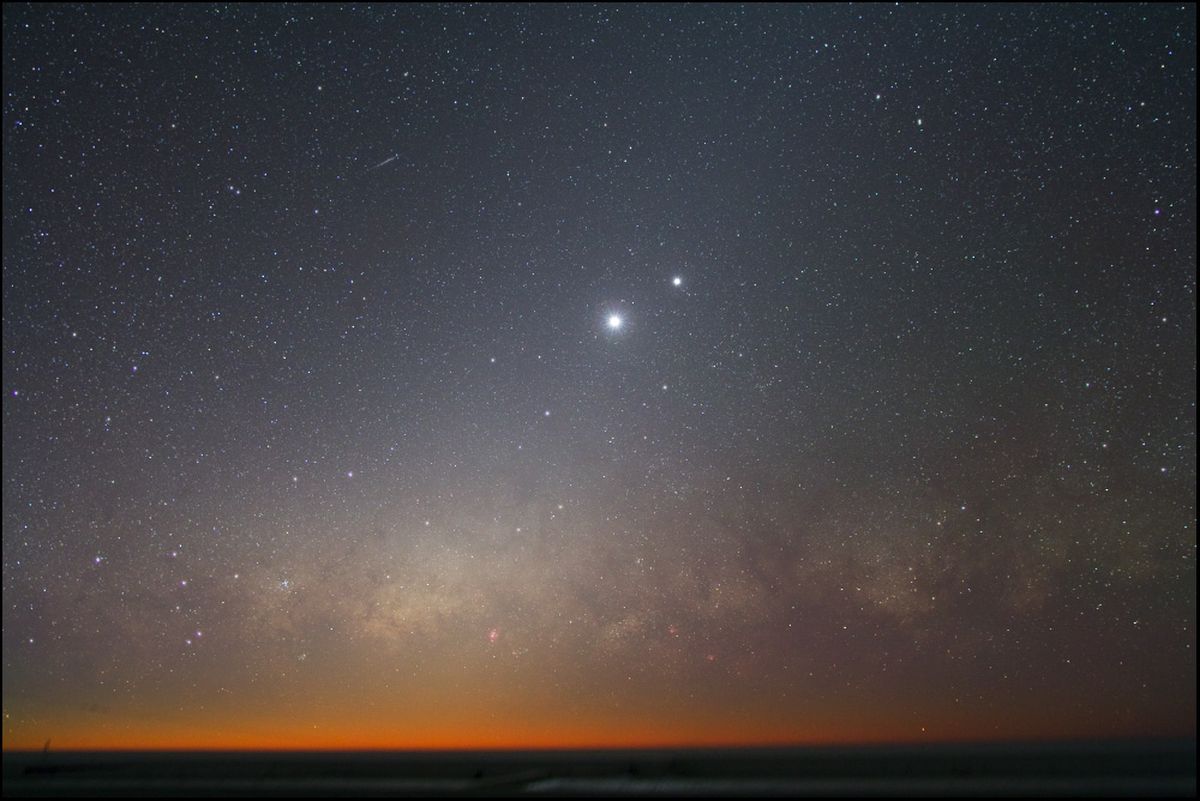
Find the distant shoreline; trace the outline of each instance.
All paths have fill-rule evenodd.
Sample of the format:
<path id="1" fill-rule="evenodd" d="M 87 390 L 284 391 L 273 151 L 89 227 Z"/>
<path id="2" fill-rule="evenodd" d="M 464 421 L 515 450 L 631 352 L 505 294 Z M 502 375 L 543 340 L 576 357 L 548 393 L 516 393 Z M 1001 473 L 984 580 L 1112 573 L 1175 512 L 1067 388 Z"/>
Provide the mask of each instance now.
<path id="1" fill-rule="evenodd" d="M 223 793 L 258 795 L 458 795 L 484 793 L 506 795 L 909 795 L 1195 795 L 1196 739 L 1128 741 L 788 748 L 696 749 L 611 749 L 519 751 L 177 752 L 4 752 L 4 795 L 177 795 Z"/>

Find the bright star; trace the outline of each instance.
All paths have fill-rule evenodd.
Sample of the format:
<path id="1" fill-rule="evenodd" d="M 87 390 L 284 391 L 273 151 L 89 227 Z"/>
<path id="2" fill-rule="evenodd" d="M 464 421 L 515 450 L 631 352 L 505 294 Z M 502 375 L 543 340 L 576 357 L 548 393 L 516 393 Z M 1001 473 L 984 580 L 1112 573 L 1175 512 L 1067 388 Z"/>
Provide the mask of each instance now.
<path id="1" fill-rule="evenodd" d="M 677 287 L 681 286 L 683 282 L 681 276 L 675 276 L 672 280 L 672 284 Z"/>
<path id="2" fill-rule="evenodd" d="M 621 317 L 617 314 L 611 314 L 608 318 L 607 323 L 610 329 L 616 330 L 622 327 L 623 321 Z"/>

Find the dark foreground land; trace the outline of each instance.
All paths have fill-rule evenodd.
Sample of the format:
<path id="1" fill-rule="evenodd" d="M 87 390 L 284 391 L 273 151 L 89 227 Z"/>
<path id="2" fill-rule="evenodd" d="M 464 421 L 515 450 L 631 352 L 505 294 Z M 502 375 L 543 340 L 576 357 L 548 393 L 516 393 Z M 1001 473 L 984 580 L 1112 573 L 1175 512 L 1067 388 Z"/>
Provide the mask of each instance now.
<path id="1" fill-rule="evenodd" d="M 5 753 L 3 757 L 3 795 L 182 796 L 229 795 L 274 796 L 451 796 L 455 795 L 586 796 L 896 796 L 900 795 L 971 796 L 1193 796 L 1197 793 L 1195 740 L 1149 742 L 717 750 L 401 753 L 133 753 Z"/>

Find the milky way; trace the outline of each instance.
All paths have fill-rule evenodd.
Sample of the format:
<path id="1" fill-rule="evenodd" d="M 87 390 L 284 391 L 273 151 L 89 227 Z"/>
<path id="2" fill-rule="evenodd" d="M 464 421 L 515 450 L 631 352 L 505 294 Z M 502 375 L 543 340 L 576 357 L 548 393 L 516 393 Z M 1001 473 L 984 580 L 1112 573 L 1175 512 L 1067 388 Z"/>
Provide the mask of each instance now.
<path id="1" fill-rule="evenodd" d="M 142 6 L 37 4 L 4 8 L 3 747 L 366 748 L 880 742 L 1193 734 L 1196 716 L 1196 6 Z"/>

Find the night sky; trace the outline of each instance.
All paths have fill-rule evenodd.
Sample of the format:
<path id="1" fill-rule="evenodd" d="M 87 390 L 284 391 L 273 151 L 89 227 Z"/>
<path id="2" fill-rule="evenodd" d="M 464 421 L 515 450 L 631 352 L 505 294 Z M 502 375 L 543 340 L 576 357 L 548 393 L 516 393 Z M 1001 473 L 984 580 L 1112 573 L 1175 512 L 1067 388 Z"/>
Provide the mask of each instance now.
<path id="1" fill-rule="evenodd" d="M 4 748 L 460 748 L 990 740 L 1196 734 L 1196 6 L 52 6 L 3 8 L 3 742 Z"/>

